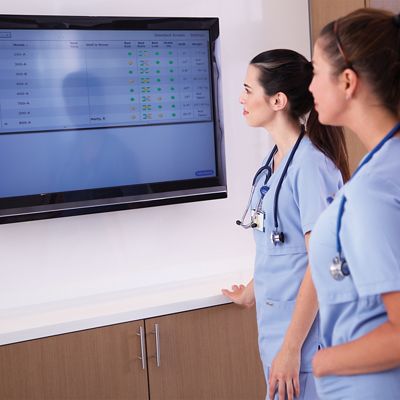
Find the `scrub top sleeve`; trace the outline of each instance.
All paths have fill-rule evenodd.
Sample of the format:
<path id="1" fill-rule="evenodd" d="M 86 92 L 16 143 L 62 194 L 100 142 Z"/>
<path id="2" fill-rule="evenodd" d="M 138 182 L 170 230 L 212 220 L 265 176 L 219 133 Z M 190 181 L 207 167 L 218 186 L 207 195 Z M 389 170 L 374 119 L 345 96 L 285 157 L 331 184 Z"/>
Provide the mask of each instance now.
<path id="1" fill-rule="evenodd" d="M 319 152 L 305 160 L 300 167 L 296 175 L 294 185 L 294 199 L 300 211 L 301 227 L 304 234 L 312 230 L 319 216 L 333 198 L 341 186 L 342 182 L 341 174 L 331 161 Z"/>
<path id="2" fill-rule="evenodd" d="M 360 296 L 374 295 L 394 291 L 400 291 L 400 188 L 388 181 L 382 181 L 382 179 L 368 179 L 368 185 L 355 185 L 349 189 L 342 222 L 342 230 L 341 239 L 343 251 L 348 263 L 353 281 Z"/>

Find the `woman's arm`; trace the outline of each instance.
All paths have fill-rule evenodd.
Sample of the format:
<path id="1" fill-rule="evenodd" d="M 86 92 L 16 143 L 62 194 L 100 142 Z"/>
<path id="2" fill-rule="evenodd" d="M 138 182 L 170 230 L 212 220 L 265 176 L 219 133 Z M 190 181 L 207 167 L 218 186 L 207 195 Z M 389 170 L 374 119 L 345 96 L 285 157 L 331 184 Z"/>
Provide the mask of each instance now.
<path id="1" fill-rule="evenodd" d="M 249 308 L 255 305 L 255 300 L 254 287 L 253 278 L 246 286 L 242 284 L 238 285 L 233 285 L 231 290 L 226 289 L 222 289 L 222 294 L 224 295 L 235 303 L 239 305 L 244 306 Z"/>
<path id="2" fill-rule="evenodd" d="M 352 375 L 383 371 L 397 367 L 400 367 L 400 292 L 383 293 L 381 296 L 387 312 L 388 317 L 388 321 L 384 323 L 364 336 L 350 342 L 340 345 L 324 349 L 318 352 L 314 358 L 313 363 L 313 367 L 314 375 L 318 377 L 329 375 Z"/>
<path id="3" fill-rule="evenodd" d="M 299 396 L 300 392 L 299 377 L 301 358 L 301 349 L 315 319 L 318 309 L 318 303 L 315 288 L 311 276 L 310 267 L 308 266 L 298 293 L 294 310 L 290 324 L 286 332 L 283 344 L 279 352 L 272 363 L 269 380 L 269 393 L 270 399 L 274 399 L 274 393 L 278 390 L 279 399 L 285 399 L 285 392 L 288 399 L 292 400 L 294 395 Z M 310 231 L 305 236 L 307 251 L 309 242 Z"/>

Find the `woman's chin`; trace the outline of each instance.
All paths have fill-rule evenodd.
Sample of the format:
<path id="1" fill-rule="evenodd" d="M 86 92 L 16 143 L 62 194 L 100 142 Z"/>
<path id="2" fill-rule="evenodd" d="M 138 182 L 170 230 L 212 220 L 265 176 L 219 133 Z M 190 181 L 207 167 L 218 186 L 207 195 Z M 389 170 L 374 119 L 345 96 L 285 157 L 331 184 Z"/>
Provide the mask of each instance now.
<path id="1" fill-rule="evenodd" d="M 261 126 L 255 121 L 251 121 L 253 120 L 246 118 L 246 122 L 249 127 L 257 127 Z"/>
<path id="2" fill-rule="evenodd" d="M 318 119 L 321 124 L 328 125 L 332 125 L 332 122 L 328 115 L 323 114 L 325 113 L 318 112 Z"/>

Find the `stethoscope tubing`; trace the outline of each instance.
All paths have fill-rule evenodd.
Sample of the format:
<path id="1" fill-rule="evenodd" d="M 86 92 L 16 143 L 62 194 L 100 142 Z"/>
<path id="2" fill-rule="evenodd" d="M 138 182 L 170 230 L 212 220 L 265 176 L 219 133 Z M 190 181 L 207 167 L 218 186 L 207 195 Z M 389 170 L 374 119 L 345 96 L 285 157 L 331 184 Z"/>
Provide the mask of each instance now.
<path id="1" fill-rule="evenodd" d="M 400 122 L 398 122 L 385 136 L 367 155 L 360 164 L 352 175 L 351 180 L 355 177 L 360 170 L 364 167 L 383 146 L 386 142 L 392 138 L 400 129 Z M 342 256 L 342 247 L 340 239 L 340 232 L 342 224 L 342 220 L 344 213 L 345 204 L 347 200 L 344 194 L 341 198 L 338 213 L 337 219 L 336 240 L 336 244 L 337 256 L 341 259 L 345 260 Z"/>
<path id="2" fill-rule="evenodd" d="M 272 175 L 272 170 L 270 166 L 273 160 L 274 156 L 278 150 L 277 146 L 275 145 L 272 150 L 268 157 L 266 163 L 262 167 L 258 169 L 253 179 L 252 184 L 251 191 L 248 202 L 242 217 L 241 220 L 237 220 L 236 223 L 246 229 L 254 227 L 252 222 L 245 224 L 244 221 L 247 215 L 250 208 L 256 186 L 262 174 L 265 170 L 267 172 L 266 176 L 265 183 L 266 184 Z M 300 134 L 293 148 L 285 165 L 282 173 L 279 179 L 275 193 L 274 198 L 274 209 L 273 213 L 274 217 L 274 224 L 275 232 L 277 232 L 279 227 L 278 220 L 278 203 L 280 190 L 288 169 L 299 146 L 301 141 L 305 134 L 305 129 L 303 125 L 302 125 Z M 264 196 L 262 195 L 260 202 L 261 203 Z"/>

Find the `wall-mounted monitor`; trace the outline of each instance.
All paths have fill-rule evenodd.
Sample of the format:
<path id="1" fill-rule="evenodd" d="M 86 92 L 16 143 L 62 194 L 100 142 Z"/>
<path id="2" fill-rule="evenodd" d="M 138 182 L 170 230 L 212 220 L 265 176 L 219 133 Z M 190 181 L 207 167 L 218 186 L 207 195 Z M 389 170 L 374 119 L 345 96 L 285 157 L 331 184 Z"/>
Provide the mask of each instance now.
<path id="1" fill-rule="evenodd" d="M 217 18 L 160 18 L 0 15 L 0 223 L 5 223 L 201 200 L 227 197 L 224 155 L 222 118 L 219 94 L 219 26 Z"/>

